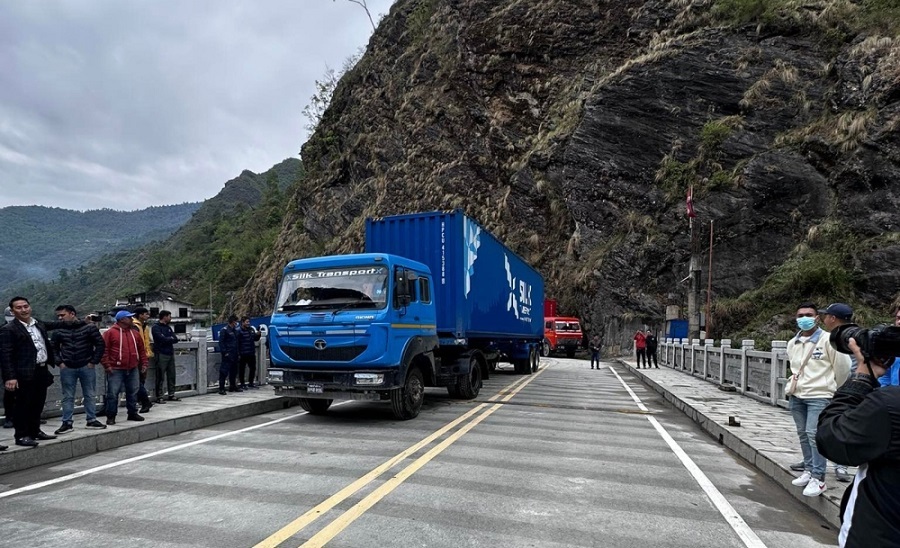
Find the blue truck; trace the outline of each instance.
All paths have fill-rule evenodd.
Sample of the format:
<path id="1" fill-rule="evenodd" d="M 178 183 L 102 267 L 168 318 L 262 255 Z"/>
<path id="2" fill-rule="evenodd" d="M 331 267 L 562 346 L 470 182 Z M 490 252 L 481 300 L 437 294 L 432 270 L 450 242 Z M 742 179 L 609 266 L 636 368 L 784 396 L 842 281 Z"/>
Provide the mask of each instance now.
<path id="1" fill-rule="evenodd" d="M 291 261 L 284 269 L 268 333 L 271 362 L 269 379 L 278 394 L 299 398 L 300 405 L 311 414 L 324 414 L 335 399 L 390 401 L 395 417 L 404 420 L 416 417 L 422 407 L 426 387 L 446 387 L 451 396 L 468 400 L 477 397 L 483 382 L 502 360 L 511 362 L 518 374 L 530 374 L 538 370 L 543 332 L 544 283 L 540 274 L 463 212 L 457 210 L 366 219 L 365 253 L 309 258 Z"/>

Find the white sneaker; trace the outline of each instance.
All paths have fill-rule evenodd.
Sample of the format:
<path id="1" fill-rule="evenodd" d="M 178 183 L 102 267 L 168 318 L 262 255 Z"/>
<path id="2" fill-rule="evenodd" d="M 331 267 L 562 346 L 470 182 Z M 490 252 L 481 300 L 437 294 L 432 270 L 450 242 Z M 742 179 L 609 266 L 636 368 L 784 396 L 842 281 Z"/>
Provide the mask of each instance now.
<path id="1" fill-rule="evenodd" d="M 804 471 L 802 475 L 791 482 L 794 486 L 804 486 L 808 484 L 812 478 L 810 471 Z"/>
<path id="2" fill-rule="evenodd" d="M 803 491 L 803 496 L 813 497 L 818 496 L 825 492 L 827 488 L 824 481 L 821 481 L 815 478 L 811 478 Z"/>

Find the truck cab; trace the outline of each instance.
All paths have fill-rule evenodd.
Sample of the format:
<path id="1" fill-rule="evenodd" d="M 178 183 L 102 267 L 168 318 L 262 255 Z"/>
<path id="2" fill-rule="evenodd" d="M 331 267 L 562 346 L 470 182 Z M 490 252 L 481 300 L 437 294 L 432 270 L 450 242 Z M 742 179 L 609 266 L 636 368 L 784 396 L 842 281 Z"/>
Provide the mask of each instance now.
<path id="1" fill-rule="evenodd" d="M 324 413 L 335 399 L 374 400 L 397 398 L 401 419 L 417 413 L 423 397 L 426 383 L 435 378 L 434 351 L 438 345 L 431 273 L 426 265 L 407 259 L 387 254 L 369 253 L 294 260 L 284 269 L 269 330 L 271 358 L 270 381 L 279 395 L 300 397 L 300 405 L 312 414 Z M 420 373 L 409 386 L 407 372 L 413 356 Z"/>
<path id="2" fill-rule="evenodd" d="M 565 354 L 566 357 L 573 358 L 578 348 L 582 343 L 583 336 L 579 319 L 575 317 L 553 316 L 544 318 L 544 339 L 542 347 L 542 355 L 546 357 L 555 354 Z"/>

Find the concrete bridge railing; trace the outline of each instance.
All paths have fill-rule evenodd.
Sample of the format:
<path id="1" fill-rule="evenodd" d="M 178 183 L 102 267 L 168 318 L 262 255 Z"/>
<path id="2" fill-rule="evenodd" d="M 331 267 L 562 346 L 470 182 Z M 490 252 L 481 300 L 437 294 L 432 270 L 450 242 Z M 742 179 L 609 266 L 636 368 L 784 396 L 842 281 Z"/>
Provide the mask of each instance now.
<path id="1" fill-rule="evenodd" d="M 730 339 L 722 339 L 716 347 L 712 339 L 677 339 L 667 338 L 658 348 L 658 360 L 664 365 L 721 386 L 731 388 L 745 396 L 776 406 L 787 408 L 788 402 L 784 395 L 788 366 L 786 350 L 787 341 L 772 341 L 772 351 L 754 350 L 754 340 L 743 340 L 739 349 L 732 348 Z"/>
<path id="2" fill-rule="evenodd" d="M 221 358 L 217 342 L 207 339 L 206 330 L 195 330 L 190 341 L 178 342 L 175 346 L 176 380 L 176 388 L 178 397 L 187 397 L 205 394 L 209 391 L 218 389 L 218 375 Z M 59 370 L 50 368 L 56 378 L 54 382 L 49 388 L 43 416 L 47 418 L 61 415 L 61 407 L 62 391 L 59 379 Z M 261 385 L 267 383 L 268 360 L 266 349 L 266 335 L 261 333 L 261 340 L 256 344 L 257 360 L 257 377 Z M 106 373 L 101 367 L 96 367 L 96 398 L 98 413 L 102 407 L 106 385 Z M 155 401 L 156 371 L 150 369 L 145 385 L 151 397 Z M 76 388 L 75 414 L 83 413 L 80 383 Z M 5 414 L 0 399 L 0 416 Z M 4 390 L 0 382 L 0 396 Z"/>

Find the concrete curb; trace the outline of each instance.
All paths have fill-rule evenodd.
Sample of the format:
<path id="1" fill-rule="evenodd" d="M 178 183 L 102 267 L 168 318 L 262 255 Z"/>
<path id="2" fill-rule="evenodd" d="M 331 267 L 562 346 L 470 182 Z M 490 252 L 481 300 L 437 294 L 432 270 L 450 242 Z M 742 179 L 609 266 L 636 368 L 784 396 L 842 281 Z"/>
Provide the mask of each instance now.
<path id="1" fill-rule="evenodd" d="M 836 528 L 840 529 L 840 514 L 839 501 L 827 496 L 805 497 L 791 482 L 796 476 L 788 469 L 768 458 L 750 443 L 695 408 L 646 375 L 623 360 L 617 359 L 617 362 L 625 367 L 636 377 L 659 394 L 668 402 L 686 415 L 726 447 L 730 449 L 765 475 L 771 478 L 795 498 L 811 509 Z"/>
<path id="2" fill-rule="evenodd" d="M 8 473 L 63 461 L 115 448 L 202 428 L 221 423 L 283 409 L 290 406 L 289 399 L 272 395 L 226 407 L 195 411 L 189 410 L 182 416 L 154 420 L 153 416 L 147 414 L 145 422 L 125 422 L 123 414 L 118 417 L 122 422 L 103 430 L 86 431 L 77 437 L 69 435 L 45 442 L 34 448 L 11 446 L 5 451 L 0 452 L 0 473 Z"/>

